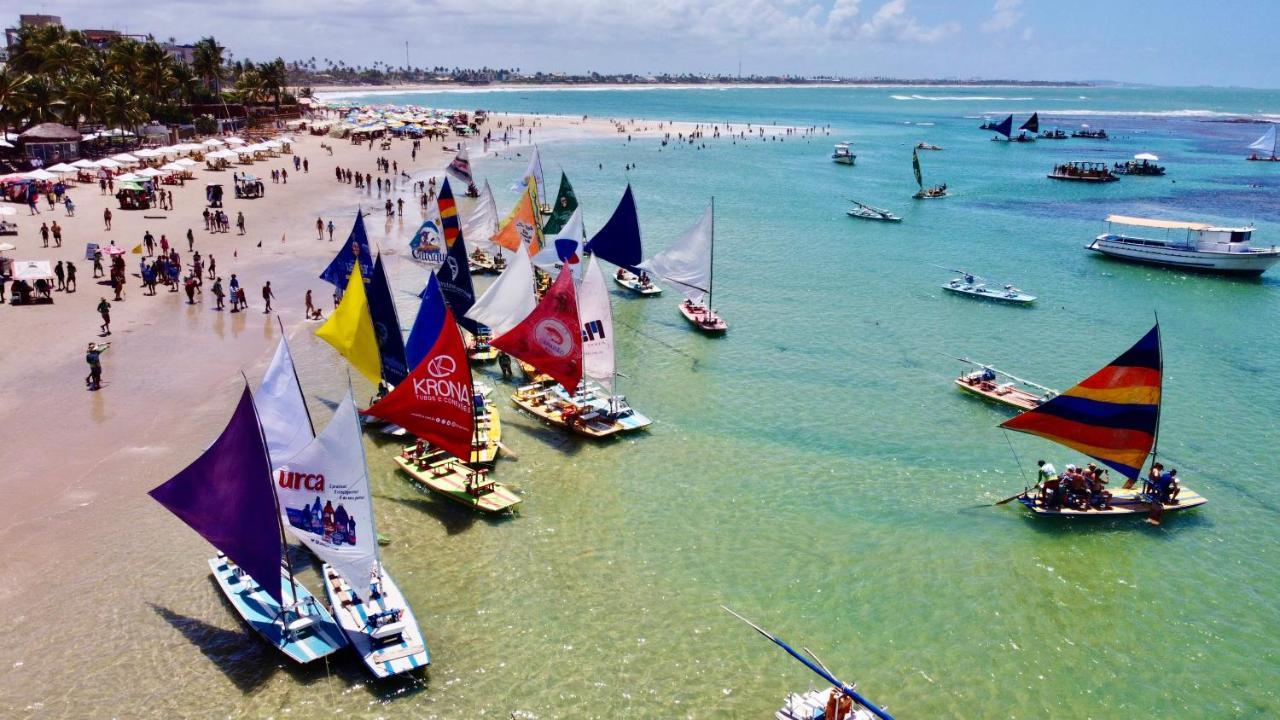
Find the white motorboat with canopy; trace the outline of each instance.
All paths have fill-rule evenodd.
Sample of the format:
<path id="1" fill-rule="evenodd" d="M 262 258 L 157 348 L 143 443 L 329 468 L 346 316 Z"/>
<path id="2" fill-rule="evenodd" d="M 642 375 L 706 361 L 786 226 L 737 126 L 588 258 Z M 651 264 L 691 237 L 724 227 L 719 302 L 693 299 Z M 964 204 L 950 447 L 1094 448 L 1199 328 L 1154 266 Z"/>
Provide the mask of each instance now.
<path id="1" fill-rule="evenodd" d="M 1098 236 L 1086 248 L 1114 258 L 1142 263 L 1174 267 L 1202 272 L 1244 275 L 1261 275 L 1280 259 L 1280 247 L 1256 248 L 1251 245 L 1252 227 L 1222 227 L 1207 223 L 1163 220 L 1117 215 L 1106 217 L 1107 231 Z M 1116 225 L 1164 232 L 1137 234 L 1115 229 Z"/>

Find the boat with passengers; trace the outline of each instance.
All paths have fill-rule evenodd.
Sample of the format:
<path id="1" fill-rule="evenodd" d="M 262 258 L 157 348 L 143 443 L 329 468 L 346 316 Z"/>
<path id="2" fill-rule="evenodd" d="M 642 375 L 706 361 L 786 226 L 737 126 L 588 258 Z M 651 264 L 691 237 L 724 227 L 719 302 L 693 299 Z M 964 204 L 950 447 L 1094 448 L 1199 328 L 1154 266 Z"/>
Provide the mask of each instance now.
<path id="1" fill-rule="evenodd" d="M 1055 165 L 1052 172 L 1047 176 L 1051 179 L 1091 183 L 1102 183 L 1118 181 L 1119 177 L 1113 173 L 1106 163 L 1099 162 L 1074 161 Z"/>
<path id="2" fill-rule="evenodd" d="M 1099 235 L 1086 248 L 1117 259 L 1211 273 L 1247 275 L 1261 275 L 1280 259 L 1280 247 L 1261 248 L 1250 245 L 1254 227 L 1222 227 L 1206 223 L 1164 220 L 1115 215 L 1106 217 L 1107 232 Z M 1164 231 L 1162 236 L 1151 237 L 1152 233 L 1138 234 L 1116 229 L 1117 226 Z"/>
<path id="3" fill-rule="evenodd" d="M 836 164 L 854 165 L 856 160 L 856 155 L 850 149 L 850 143 L 839 143 L 834 146 L 834 150 L 831 158 Z"/>

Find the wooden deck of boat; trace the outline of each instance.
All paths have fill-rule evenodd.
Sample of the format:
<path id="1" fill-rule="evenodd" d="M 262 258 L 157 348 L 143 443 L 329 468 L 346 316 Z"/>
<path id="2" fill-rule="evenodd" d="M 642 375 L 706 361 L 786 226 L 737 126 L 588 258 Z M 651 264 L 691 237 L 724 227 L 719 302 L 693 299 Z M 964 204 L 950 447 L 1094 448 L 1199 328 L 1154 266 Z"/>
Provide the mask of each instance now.
<path id="1" fill-rule="evenodd" d="M 1045 517 L 1112 517 L 1140 515 L 1145 516 L 1150 512 L 1151 506 L 1139 497 L 1141 493 L 1139 488 L 1129 489 L 1117 488 L 1112 490 L 1111 510 L 1079 510 L 1072 508 L 1049 509 L 1036 505 L 1033 497 L 1025 496 L 1019 497 L 1019 502 L 1032 511 L 1035 515 Z M 1163 503 L 1163 509 L 1165 513 L 1191 509 L 1206 504 L 1208 500 L 1194 491 L 1183 486 L 1176 503 Z"/>
<path id="2" fill-rule="evenodd" d="M 980 398 L 1021 410 L 1028 410 L 1033 409 L 1039 405 L 1037 396 L 1015 387 L 1008 383 L 1000 384 L 985 382 L 980 382 L 976 385 L 972 385 L 963 378 L 957 378 L 954 382 L 958 388 L 965 392 Z M 990 389 L 985 388 L 990 385 Z"/>
<path id="3" fill-rule="evenodd" d="M 661 294 L 662 290 L 660 287 L 652 283 L 647 287 L 642 285 L 637 279 L 633 278 L 622 279 L 615 274 L 613 278 L 616 284 L 642 296 L 656 296 Z"/>
<path id="4" fill-rule="evenodd" d="M 720 335 L 726 333 L 728 328 L 727 323 L 712 311 L 710 311 L 710 317 L 715 321 L 709 324 L 703 321 L 708 317 L 708 311 L 700 307 L 700 313 L 691 310 L 682 302 L 678 307 L 681 314 L 688 322 L 703 333 L 711 335 Z"/>
<path id="5" fill-rule="evenodd" d="M 570 423 L 564 419 L 561 412 L 553 404 L 562 401 L 550 394 L 548 390 L 531 386 L 525 386 L 512 395 L 512 402 L 522 410 L 549 423 L 582 435 L 594 438 L 604 438 L 621 432 L 624 428 L 617 423 L 608 423 L 595 419 Z"/>
<path id="6" fill-rule="evenodd" d="M 454 458 L 430 463 L 420 470 L 417 462 L 401 453 L 395 456 L 395 462 L 411 477 L 429 489 L 449 499 L 476 510 L 492 514 L 514 511 L 522 499 L 508 488 L 494 481 L 492 491 L 477 495 L 467 491 L 467 474 L 476 472 Z"/>
<path id="7" fill-rule="evenodd" d="M 294 586 L 282 569 L 282 600 L 286 607 L 297 602 L 308 608 L 308 615 L 314 619 L 313 623 L 303 631 L 287 636 L 279 619 L 281 607 L 250 575 L 238 573 L 235 565 L 225 555 L 208 559 L 208 563 L 219 586 L 243 620 L 268 642 L 297 662 L 305 664 L 328 655 L 345 646 L 347 642 L 337 623 L 330 614 L 301 583 L 296 583 L 297 595 L 295 599 Z"/>
<path id="8" fill-rule="evenodd" d="M 428 666 L 430 662 L 429 653 L 416 618 L 397 586 L 383 567 L 380 597 L 370 599 L 368 603 L 363 602 L 330 565 L 323 564 L 322 574 L 330 604 L 340 625 L 356 651 L 376 677 L 383 678 Z M 386 612 L 393 609 L 400 609 L 403 616 L 396 622 L 403 625 L 398 642 L 375 645 L 374 639 L 368 634 L 370 610 L 374 614 Z"/>

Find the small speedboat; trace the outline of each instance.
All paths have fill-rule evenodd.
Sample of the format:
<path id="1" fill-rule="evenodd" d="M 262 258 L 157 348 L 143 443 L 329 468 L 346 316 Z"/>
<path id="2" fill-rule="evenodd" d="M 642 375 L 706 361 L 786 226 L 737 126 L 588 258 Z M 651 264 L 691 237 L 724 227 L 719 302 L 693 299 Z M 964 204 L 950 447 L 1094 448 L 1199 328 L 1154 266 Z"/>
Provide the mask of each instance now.
<path id="1" fill-rule="evenodd" d="M 1028 304 L 1034 301 L 1036 297 L 1026 293 L 1012 285 L 1007 284 L 993 288 L 988 286 L 981 278 L 970 273 L 966 273 L 941 286 L 945 290 L 956 294 L 1007 303 L 1018 304 Z"/>
<path id="2" fill-rule="evenodd" d="M 834 146 L 834 150 L 831 158 L 836 164 L 854 165 L 856 160 L 856 155 L 850 149 L 849 143 L 839 143 Z"/>
<path id="3" fill-rule="evenodd" d="M 858 218 L 886 222 L 901 222 L 902 218 L 886 210 L 865 204 L 855 200 L 852 200 L 855 206 L 847 211 L 847 215 Z"/>
<path id="4" fill-rule="evenodd" d="M 614 276 L 615 282 L 620 286 L 628 289 L 642 296 L 654 296 L 662 294 L 661 288 L 652 282 L 646 273 L 638 275 L 620 267 Z"/>
<path id="5" fill-rule="evenodd" d="M 1073 132 L 1071 138 L 1087 139 L 1108 140 L 1109 136 L 1104 129 L 1093 130 L 1087 129 L 1083 129 Z"/>

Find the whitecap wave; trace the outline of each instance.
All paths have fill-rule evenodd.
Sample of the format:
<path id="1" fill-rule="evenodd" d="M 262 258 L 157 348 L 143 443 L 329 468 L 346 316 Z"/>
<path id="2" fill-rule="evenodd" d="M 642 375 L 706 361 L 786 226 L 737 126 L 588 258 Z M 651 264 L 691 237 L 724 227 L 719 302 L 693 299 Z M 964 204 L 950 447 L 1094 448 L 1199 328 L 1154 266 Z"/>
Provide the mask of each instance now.
<path id="1" fill-rule="evenodd" d="M 889 96 L 893 99 L 898 100 L 955 101 L 1030 101 L 1038 99 L 1033 97 L 974 96 L 924 95 L 919 94 L 905 95 L 894 94 Z"/>

